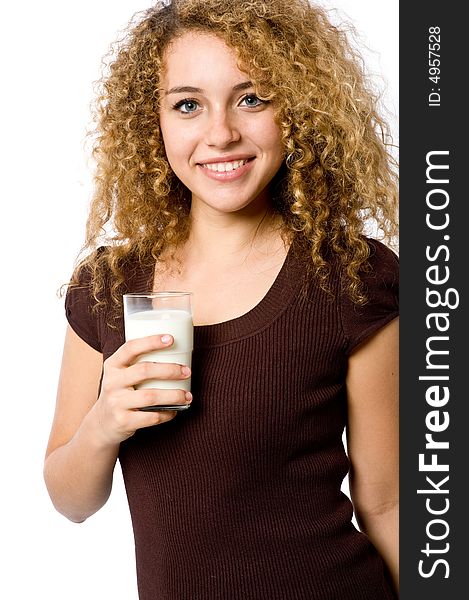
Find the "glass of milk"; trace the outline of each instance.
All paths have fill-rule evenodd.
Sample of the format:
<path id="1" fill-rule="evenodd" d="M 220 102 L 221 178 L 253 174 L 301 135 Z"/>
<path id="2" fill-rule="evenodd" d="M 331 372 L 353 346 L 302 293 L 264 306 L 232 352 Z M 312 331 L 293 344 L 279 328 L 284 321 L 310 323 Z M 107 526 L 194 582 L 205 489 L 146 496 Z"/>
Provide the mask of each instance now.
<path id="1" fill-rule="evenodd" d="M 123 295 L 125 337 L 126 341 L 156 334 L 170 334 L 174 340 L 173 344 L 168 348 L 140 355 L 137 361 L 143 361 L 175 363 L 191 367 L 193 344 L 193 326 L 191 300 L 192 292 L 162 291 L 161 292 L 131 293 Z M 135 388 L 180 389 L 190 392 L 191 382 L 190 378 L 182 380 L 148 380 L 141 383 Z M 143 410 L 184 410 L 191 405 L 166 405 L 162 406 L 148 407 Z"/>

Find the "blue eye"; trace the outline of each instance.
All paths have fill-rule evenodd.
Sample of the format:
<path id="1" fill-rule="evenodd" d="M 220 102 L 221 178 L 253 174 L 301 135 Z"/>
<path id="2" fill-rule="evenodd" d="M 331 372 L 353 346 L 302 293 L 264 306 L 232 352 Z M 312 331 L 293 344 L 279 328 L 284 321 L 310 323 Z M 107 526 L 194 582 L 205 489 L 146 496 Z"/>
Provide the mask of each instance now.
<path id="1" fill-rule="evenodd" d="M 245 105 L 251 107 L 256 107 L 260 106 L 265 103 L 254 94 L 248 94 L 243 98 L 242 102 L 245 102 Z"/>
<path id="2" fill-rule="evenodd" d="M 183 99 L 175 104 L 173 107 L 176 111 L 177 110 L 183 114 L 188 114 L 192 113 L 196 111 L 198 107 L 198 103 L 196 100 L 192 99 Z M 182 108 L 185 107 L 184 109 Z"/>

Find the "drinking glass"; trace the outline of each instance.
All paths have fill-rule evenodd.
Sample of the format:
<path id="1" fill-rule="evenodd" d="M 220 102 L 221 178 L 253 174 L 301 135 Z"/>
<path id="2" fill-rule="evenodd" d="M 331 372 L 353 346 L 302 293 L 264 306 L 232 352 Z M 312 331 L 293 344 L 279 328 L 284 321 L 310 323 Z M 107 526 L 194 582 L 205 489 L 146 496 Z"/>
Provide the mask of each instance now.
<path id="1" fill-rule="evenodd" d="M 192 292 L 162 291 L 161 292 L 131 293 L 123 295 L 125 335 L 126 341 L 156 334 L 170 334 L 174 340 L 173 344 L 169 347 L 140 355 L 137 361 L 145 361 L 171 363 L 175 363 L 191 367 L 193 344 L 193 326 L 191 300 Z M 135 386 L 136 388 L 173 389 L 182 389 L 190 392 L 191 384 L 191 378 L 181 380 L 163 380 L 159 379 L 147 380 Z M 161 406 L 147 407 L 141 410 L 184 410 L 190 405 L 165 405 Z"/>

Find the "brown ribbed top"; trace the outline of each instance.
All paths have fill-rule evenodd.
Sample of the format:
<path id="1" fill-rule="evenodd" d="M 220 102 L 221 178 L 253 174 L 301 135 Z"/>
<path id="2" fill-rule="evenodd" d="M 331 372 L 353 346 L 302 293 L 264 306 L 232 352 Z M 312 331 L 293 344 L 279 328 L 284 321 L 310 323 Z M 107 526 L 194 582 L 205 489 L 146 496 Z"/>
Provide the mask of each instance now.
<path id="1" fill-rule="evenodd" d="M 141 430 L 121 445 L 120 458 L 134 528 L 139 595 L 140 600 L 394 600 L 381 559 L 367 537 L 352 526 L 352 503 L 339 489 L 350 466 L 341 440 L 347 417 L 345 381 L 348 354 L 358 344 L 397 315 L 398 262 L 395 254 L 378 242 L 371 240 L 373 271 L 365 276 L 369 302 L 364 308 L 352 304 L 340 290 L 339 269 L 334 270 L 335 301 L 311 281 L 304 285 L 305 264 L 291 248 L 276 280 L 261 302 L 245 315 L 223 323 L 196 327 L 192 368 L 192 408 L 165 424 Z M 91 316 L 88 291 L 75 288 L 66 297 L 66 315 L 75 332 L 107 358 L 124 342 L 123 320 L 117 330 L 109 329 L 104 315 Z M 140 269 L 133 264 L 127 283 L 127 291 L 146 292 L 153 276 L 153 267 Z"/>

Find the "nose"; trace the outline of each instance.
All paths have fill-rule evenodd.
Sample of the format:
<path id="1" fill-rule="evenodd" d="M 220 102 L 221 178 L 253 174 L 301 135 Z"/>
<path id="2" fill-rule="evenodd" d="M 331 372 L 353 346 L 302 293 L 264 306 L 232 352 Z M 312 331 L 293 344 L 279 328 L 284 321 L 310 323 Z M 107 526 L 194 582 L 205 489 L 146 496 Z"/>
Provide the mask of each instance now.
<path id="1" fill-rule="evenodd" d="M 224 148 L 234 142 L 239 141 L 240 135 L 239 126 L 237 125 L 235 117 L 227 110 L 222 110 L 221 109 L 213 112 L 207 122 L 206 141 L 209 146 Z"/>

